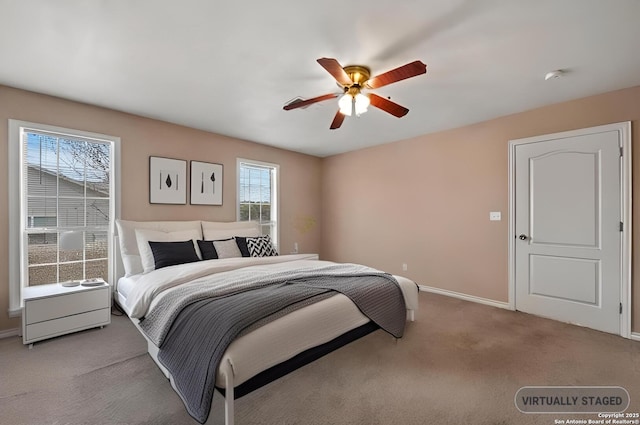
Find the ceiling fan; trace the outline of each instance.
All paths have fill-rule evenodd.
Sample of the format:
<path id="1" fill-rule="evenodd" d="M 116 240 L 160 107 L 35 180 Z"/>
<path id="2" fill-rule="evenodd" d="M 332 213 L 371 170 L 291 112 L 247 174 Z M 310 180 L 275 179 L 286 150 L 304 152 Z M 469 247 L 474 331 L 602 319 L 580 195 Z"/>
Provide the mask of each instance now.
<path id="1" fill-rule="evenodd" d="M 283 110 L 290 110 L 305 107 L 315 103 L 332 99 L 341 96 L 338 103 L 339 108 L 329 129 L 338 129 L 342 124 L 345 117 L 354 115 L 358 116 L 367 111 L 368 106 L 371 105 L 399 118 L 407 114 L 409 110 L 404 107 L 374 93 L 363 94 L 362 89 L 375 89 L 409 78 L 426 73 L 426 65 L 420 61 L 415 61 L 370 78 L 370 70 L 367 66 L 355 65 L 342 67 L 336 59 L 330 58 L 321 58 L 316 61 L 335 78 L 338 85 L 343 88 L 343 94 L 337 93 L 332 93 L 304 100 L 296 100 L 284 106 Z"/>

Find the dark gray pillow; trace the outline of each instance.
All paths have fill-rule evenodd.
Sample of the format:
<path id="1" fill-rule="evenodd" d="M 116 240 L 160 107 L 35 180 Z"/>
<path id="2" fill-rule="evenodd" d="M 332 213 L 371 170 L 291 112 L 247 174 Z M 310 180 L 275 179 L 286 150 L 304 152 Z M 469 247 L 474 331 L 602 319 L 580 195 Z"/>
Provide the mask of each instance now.
<path id="1" fill-rule="evenodd" d="M 155 269 L 158 269 L 169 266 L 199 261 L 192 239 L 187 241 L 179 242 L 158 242 L 150 241 L 148 242 L 153 254 L 155 265 Z"/>
<path id="2" fill-rule="evenodd" d="M 236 236 L 235 239 L 239 249 L 242 255 L 242 257 L 249 257 L 251 256 L 247 244 L 247 237 Z"/>

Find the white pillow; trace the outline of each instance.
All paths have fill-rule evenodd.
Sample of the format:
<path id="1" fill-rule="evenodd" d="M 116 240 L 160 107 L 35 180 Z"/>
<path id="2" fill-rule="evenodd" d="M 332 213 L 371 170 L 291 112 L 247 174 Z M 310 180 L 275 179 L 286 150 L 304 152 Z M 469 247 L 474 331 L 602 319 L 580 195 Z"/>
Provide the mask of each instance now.
<path id="1" fill-rule="evenodd" d="M 156 268 L 153 254 L 148 241 L 159 242 L 176 242 L 185 241 L 190 239 L 193 241 L 194 247 L 199 258 L 202 259 L 197 242 L 200 237 L 200 233 L 195 230 L 185 230 L 170 232 L 166 232 L 148 229 L 135 229 L 136 238 L 144 273 L 148 273 Z"/>
<path id="2" fill-rule="evenodd" d="M 116 223 L 118 231 L 120 249 L 120 253 L 125 271 L 125 276 L 130 277 L 130 276 L 143 273 L 143 268 L 137 243 L 135 229 L 150 229 L 165 232 L 169 232 L 185 230 L 196 230 L 201 236 L 201 225 L 200 221 L 134 221 L 117 219 Z"/>
<path id="3" fill-rule="evenodd" d="M 253 221 L 220 222 L 212 222 L 202 221 L 202 229 L 204 240 L 219 240 L 231 238 L 235 236 L 252 237 L 256 237 L 261 235 L 260 227 L 258 223 Z"/>

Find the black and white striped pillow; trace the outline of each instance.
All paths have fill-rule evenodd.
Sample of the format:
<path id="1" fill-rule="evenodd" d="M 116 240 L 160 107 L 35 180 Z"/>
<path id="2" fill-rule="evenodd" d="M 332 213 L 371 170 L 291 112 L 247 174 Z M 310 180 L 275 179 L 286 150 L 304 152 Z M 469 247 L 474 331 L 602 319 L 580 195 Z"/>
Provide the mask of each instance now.
<path id="1" fill-rule="evenodd" d="M 247 245 L 249 252 L 252 257 L 256 257 L 277 256 L 278 254 L 273 244 L 269 235 L 263 235 L 265 236 L 253 237 L 247 237 L 246 239 Z"/>

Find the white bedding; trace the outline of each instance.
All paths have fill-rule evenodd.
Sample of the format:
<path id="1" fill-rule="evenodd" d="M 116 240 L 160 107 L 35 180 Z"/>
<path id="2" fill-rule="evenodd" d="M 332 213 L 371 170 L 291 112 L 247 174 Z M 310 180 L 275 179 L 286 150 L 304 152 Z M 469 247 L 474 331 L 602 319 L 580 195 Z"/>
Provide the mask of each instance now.
<path id="1" fill-rule="evenodd" d="M 136 285 L 138 280 L 143 276 L 139 274 L 140 275 L 135 275 L 127 277 L 123 277 L 118 280 L 116 288 L 117 292 L 125 298 L 126 298 Z"/>
<path id="2" fill-rule="evenodd" d="M 347 297 L 341 294 L 337 295 L 300 309 L 277 319 L 235 340 L 228 348 L 220 364 L 230 362 L 233 372 L 234 386 L 240 385 L 258 373 L 284 361 L 308 349 L 325 343 L 369 321 Z M 252 272 L 259 273 L 276 270 L 288 270 L 303 267 L 314 268 L 333 263 L 316 260 L 317 255 L 299 254 L 268 257 L 246 257 L 203 261 L 165 268 L 119 280 L 117 290 L 124 302 L 124 308 L 133 319 L 141 318 L 173 287 L 190 282 L 211 273 L 225 273 L 238 268 L 251 267 Z M 407 309 L 415 311 L 418 305 L 416 284 L 408 279 L 395 275 L 403 292 Z M 217 372 L 217 386 L 224 387 L 224 380 L 220 368 Z M 157 353 L 157 348 L 150 343 L 150 354 Z"/>
<path id="3" fill-rule="evenodd" d="M 289 263 L 299 260 L 307 260 L 316 258 L 316 254 L 298 254 L 267 257 L 242 257 L 201 261 L 158 269 L 139 276 L 136 283 L 126 297 L 126 303 L 125 307 L 130 317 L 139 319 L 144 316 L 151 306 L 152 302 L 161 298 L 164 292 L 174 287 L 214 273 L 221 273 L 245 267 L 265 264 L 284 263 Z"/>

